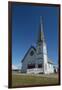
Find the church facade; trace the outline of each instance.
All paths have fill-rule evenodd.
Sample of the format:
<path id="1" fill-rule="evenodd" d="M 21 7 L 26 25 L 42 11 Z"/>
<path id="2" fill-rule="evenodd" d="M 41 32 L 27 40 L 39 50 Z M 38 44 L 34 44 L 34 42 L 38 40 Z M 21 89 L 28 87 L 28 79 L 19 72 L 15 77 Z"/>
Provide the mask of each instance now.
<path id="1" fill-rule="evenodd" d="M 40 27 L 38 35 L 38 39 L 36 44 L 36 48 L 33 46 L 30 47 L 24 57 L 22 61 L 22 65 L 21 70 L 22 73 L 36 73 L 34 74 L 39 73 L 47 74 L 57 72 L 57 68 L 52 61 L 53 60 L 51 60 L 48 58 L 47 49 L 46 43 L 44 38 L 43 25 L 42 21 L 41 19 L 40 26 Z"/>

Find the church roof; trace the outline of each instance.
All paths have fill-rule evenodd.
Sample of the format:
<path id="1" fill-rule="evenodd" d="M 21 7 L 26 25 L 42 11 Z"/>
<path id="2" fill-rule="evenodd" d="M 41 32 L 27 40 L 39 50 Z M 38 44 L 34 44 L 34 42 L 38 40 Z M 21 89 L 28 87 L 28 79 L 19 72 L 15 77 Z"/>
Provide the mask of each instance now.
<path id="1" fill-rule="evenodd" d="M 31 46 L 26 53 L 24 57 L 21 62 L 23 62 L 25 58 L 31 49 L 32 47 L 36 52 L 36 48 L 33 46 Z"/>
<path id="2" fill-rule="evenodd" d="M 54 64 L 52 60 L 49 58 L 48 59 L 48 63 L 53 64 Z"/>
<path id="3" fill-rule="evenodd" d="M 52 64 L 54 63 L 50 60 L 47 62 Z"/>

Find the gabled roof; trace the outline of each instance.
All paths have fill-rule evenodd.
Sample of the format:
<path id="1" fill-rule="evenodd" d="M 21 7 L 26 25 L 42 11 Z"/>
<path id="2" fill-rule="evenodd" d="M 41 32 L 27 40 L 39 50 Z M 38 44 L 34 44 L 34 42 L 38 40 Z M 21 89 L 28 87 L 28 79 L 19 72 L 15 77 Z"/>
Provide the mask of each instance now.
<path id="1" fill-rule="evenodd" d="M 54 64 L 53 63 L 51 60 L 48 60 L 48 63 Z"/>
<path id="2" fill-rule="evenodd" d="M 48 58 L 48 63 L 54 64 L 51 58 Z"/>
<path id="3" fill-rule="evenodd" d="M 36 48 L 33 46 L 31 46 L 26 53 L 24 57 L 21 62 L 23 62 L 27 55 L 31 49 L 32 47 L 36 52 Z"/>

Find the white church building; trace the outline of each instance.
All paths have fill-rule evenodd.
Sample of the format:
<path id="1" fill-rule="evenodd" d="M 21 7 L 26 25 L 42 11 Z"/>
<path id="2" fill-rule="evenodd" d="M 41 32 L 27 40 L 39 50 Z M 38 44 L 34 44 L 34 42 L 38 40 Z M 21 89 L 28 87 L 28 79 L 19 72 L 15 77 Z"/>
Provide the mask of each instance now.
<path id="1" fill-rule="evenodd" d="M 36 48 L 33 46 L 30 47 L 22 60 L 22 64 L 21 71 L 23 73 L 35 73 L 35 74 L 39 73 L 46 74 L 53 73 L 58 71 L 58 67 L 55 65 L 54 64 L 51 59 L 48 58 L 47 49 L 46 43 L 44 37 L 43 26 L 42 19 L 40 23 L 40 28 L 38 34 L 38 39 L 36 44 Z"/>

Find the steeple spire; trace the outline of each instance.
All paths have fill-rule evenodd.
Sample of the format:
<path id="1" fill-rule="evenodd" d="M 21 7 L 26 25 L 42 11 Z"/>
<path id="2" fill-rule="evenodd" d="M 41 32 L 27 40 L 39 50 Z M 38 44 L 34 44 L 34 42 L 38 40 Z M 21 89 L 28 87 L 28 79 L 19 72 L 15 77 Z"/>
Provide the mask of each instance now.
<path id="1" fill-rule="evenodd" d="M 43 28 L 43 17 L 41 15 L 40 20 L 40 26 L 38 34 L 38 41 L 36 42 L 39 42 L 44 41 L 44 37 Z"/>

